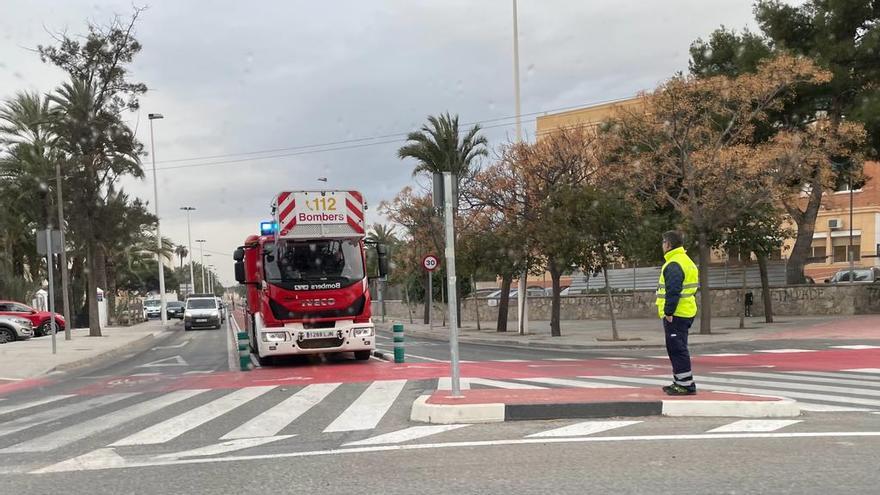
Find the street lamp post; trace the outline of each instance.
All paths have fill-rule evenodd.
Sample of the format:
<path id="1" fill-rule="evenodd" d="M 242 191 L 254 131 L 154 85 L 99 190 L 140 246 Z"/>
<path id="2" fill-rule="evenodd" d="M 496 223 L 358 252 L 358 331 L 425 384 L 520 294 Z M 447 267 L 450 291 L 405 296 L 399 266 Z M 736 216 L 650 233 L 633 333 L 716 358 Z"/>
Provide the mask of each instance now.
<path id="1" fill-rule="evenodd" d="M 215 294 L 214 279 L 214 271 L 217 267 L 214 265 L 209 265 L 208 268 L 210 269 L 209 274 L 209 291 L 211 294 Z"/>
<path id="2" fill-rule="evenodd" d="M 210 287 L 211 285 L 211 270 L 210 270 L 213 265 L 210 264 L 210 259 L 212 255 L 209 253 L 204 255 L 205 258 L 210 258 L 204 263 L 208 263 L 208 266 L 203 265 L 203 275 L 205 278 L 203 284 L 203 288 L 209 289 L 207 292 L 211 293 Z"/>
<path id="3" fill-rule="evenodd" d="M 157 246 L 157 260 L 159 276 L 160 308 L 160 317 L 162 326 L 167 325 L 167 307 L 165 290 L 164 269 L 164 264 L 162 258 L 162 241 L 159 216 L 158 191 L 154 141 L 153 122 L 155 120 L 164 118 L 163 114 L 151 113 L 147 115 L 150 125 L 151 151 L 154 186 L 154 207 L 157 220 L 156 228 Z"/>
<path id="4" fill-rule="evenodd" d="M 188 289 L 187 294 L 194 292 L 194 284 L 193 257 L 194 255 L 192 247 L 191 225 L 190 216 L 191 211 L 195 211 L 197 209 L 189 206 L 184 206 L 179 209 L 186 211 L 187 218 L 188 240 L 188 247 L 190 260 L 189 265 L 189 285 Z"/>
<path id="5" fill-rule="evenodd" d="M 853 191 L 852 170 L 850 169 L 848 178 L 849 186 L 849 245 L 848 249 L 849 265 L 850 272 L 849 279 L 851 283 L 855 282 L 854 264 L 853 241 Z"/>
<path id="6" fill-rule="evenodd" d="M 515 129 L 516 133 L 516 142 L 519 143 L 522 139 L 520 85 L 519 54 L 518 31 L 518 23 L 517 0 L 512 0 L 513 26 L 513 70 L 516 125 Z M 522 270 L 519 277 L 517 295 L 518 329 L 519 334 L 528 334 L 527 270 Z"/>
<path id="7" fill-rule="evenodd" d="M 196 239 L 196 242 L 200 244 L 200 259 L 201 271 L 202 293 L 204 293 L 206 288 L 205 281 L 204 258 L 204 243 L 207 241 L 204 239 Z"/>

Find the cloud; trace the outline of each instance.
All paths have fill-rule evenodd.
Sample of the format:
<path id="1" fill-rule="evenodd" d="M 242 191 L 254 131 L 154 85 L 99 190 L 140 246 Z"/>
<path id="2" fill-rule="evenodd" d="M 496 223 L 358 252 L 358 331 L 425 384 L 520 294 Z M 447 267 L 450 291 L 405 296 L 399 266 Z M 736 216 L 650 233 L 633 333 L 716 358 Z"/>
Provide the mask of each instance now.
<path id="1" fill-rule="evenodd" d="M 329 177 L 329 187 L 362 189 L 371 207 L 368 220 L 378 221 L 376 206 L 412 182 L 412 163 L 399 161 L 394 153 L 403 140 L 369 146 L 257 160 L 254 155 L 181 162 L 175 160 L 299 146 L 405 132 L 420 126 L 427 115 L 448 111 L 460 114 L 463 122 L 510 117 L 513 113 L 511 1 L 505 0 L 278 2 L 156 2 L 144 13 L 136 33 L 144 48 L 133 65 L 132 76 L 152 89 L 142 100 L 142 112 L 130 117 L 142 140 L 149 146 L 148 112 L 161 112 L 167 117 L 155 123 L 162 231 L 179 243 L 186 242 L 186 222 L 180 205 L 197 206 L 193 219 L 193 238 L 207 238 L 209 250 L 231 252 L 269 213 L 268 205 L 278 190 L 318 187 L 317 176 Z M 750 3 L 741 0 L 703 1 L 519 1 L 519 13 L 523 112 L 531 112 L 578 105 L 631 95 L 687 67 L 689 42 L 719 26 L 752 26 Z M 0 78 L 1 98 L 28 87 L 49 92 L 64 76 L 24 48 L 52 42 L 42 26 L 82 34 L 86 17 L 102 23 L 114 12 L 126 15 L 132 8 L 127 0 L 115 2 L 18 2 L 6 9 L 0 23 Z M 513 133 L 512 119 L 489 124 L 485 132 L 494 147 L 506 141 Z M 150 158 L 146 159 L 147 181 L 125 180 L 125 189 L 153 202 Z M 219 264 L 224 281 L 232 283 L 231 259 Z M 202 167 L 168 168 L 233 159 L 243 161 Z M 527 119 L 523 128 L 532 135 L 535 125 Z"/>

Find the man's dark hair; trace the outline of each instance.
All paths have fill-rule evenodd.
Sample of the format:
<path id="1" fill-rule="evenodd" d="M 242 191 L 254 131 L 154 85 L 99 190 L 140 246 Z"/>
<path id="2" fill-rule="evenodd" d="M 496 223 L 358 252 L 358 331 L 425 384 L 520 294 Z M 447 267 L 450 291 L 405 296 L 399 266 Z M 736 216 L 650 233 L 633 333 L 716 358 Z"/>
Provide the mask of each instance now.
<path id="1" fill-rule="evenodd" d="M 683 246 L 683 236 L 679 231 L 671 230 L 663 233 L 662 236 L 663 241 L 669 244 L 672 249 L 674 249 Z"/>

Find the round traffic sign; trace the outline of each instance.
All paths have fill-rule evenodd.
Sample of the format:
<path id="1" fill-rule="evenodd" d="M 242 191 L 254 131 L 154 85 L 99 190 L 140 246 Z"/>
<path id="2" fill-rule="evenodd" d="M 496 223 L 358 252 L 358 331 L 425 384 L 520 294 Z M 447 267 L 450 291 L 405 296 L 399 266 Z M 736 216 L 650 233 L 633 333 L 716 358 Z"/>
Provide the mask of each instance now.
<path id="1" fill-rule="evenodd" d="M 432 254 L 428 254 L 423 257 L 422 262 L 423 267 L 428 271 L 434 271 L 439 265 L 439 260 L 436 256 Z"/>

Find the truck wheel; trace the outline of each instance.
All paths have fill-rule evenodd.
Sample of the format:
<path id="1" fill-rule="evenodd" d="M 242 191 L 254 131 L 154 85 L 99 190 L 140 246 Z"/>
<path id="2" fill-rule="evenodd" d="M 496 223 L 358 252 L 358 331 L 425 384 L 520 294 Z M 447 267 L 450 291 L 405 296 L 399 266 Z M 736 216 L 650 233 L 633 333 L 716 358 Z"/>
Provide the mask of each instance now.
<path id="1" fill-rule="evenodd" d="M 355 359 L 360 361 L 369 360 L 372 354 L 372 351 L 368 350 L 364 350 L 362 351 L 355 351 L 354 353 Z"/>

